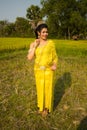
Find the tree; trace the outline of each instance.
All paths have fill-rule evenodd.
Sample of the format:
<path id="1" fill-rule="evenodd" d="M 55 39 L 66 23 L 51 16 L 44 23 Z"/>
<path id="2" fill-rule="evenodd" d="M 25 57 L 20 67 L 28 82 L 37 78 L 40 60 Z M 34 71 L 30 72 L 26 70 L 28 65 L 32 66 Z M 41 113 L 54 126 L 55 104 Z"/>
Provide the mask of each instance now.
<path id="1" fill-rule="evenodd" d="M 15 34 L 15 24 L 13 23 L 8 23 L 4 28 L 3 33 L 4 31 L 4 36 L 9 37 L 10 36 L 14 36 Z"/>
<path id="2" fill-rule="evenodd" d="M 4 20 L 0 21 L 0 35 L 1 37 L 4 36 L 4 30 L 7 25 L 8 25 L 8 21 Z"/>
<path id="3" fill-rule="evenodd" d="M 29 35 L 33 34 L 30 32 L 32 32 L 31 28 L 29 24 L 29 21 L 26 19 L 21 17 L 17 17 L 15 23 L 15 28 L 17 37 L 18 36 L 25 37 L 29 37 Z"/>
<path id="4" fill-rule="evenodd" d="M 62 0 L 42 0 L 41 5 L 42 3 L 42 9 L 43 15 L 47 17 L 47 22 L 49 26 L 50 30 L 51 31 L 55 32 L 54 35 L 55 33 L 57 37 L 61 37 L 59 36 L 65 37 L 70 39 L 74 33 L 77 33 L 79 35 L 80 33 L 84 33 L 86 29 L 87 17 L 87 0 L 66 0 L 68 1 Z"/>
<path id="5" fill-rule="evenodd" d="M 22 17 L 17 17 L 15 23 L 11 23 L 7 21 L 0 21 L 0 37 L 33 37 L 34 35 L 33 30 L 32 30 L 28 20 Z"/>
<path id="6" fill-rule="evenodd" d="M 37 24 L 42 18 L 41 11 L 40 7 L 33 5 L 31 5 L 27 10 L 27 12 L 26 17 L 30 20 L 28 21 L 33 22 L 33 28 L 35 28 Z"/>

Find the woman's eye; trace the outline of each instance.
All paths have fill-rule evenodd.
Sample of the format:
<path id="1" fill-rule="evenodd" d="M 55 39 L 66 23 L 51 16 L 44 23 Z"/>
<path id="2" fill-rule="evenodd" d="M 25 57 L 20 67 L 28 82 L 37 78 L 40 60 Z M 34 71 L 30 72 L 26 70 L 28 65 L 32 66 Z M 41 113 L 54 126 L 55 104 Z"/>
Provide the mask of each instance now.
<path id="1" fill-rule="evenodd" d="M 45 33 L 49 33 L 47 32 L 42 32 Z"/>

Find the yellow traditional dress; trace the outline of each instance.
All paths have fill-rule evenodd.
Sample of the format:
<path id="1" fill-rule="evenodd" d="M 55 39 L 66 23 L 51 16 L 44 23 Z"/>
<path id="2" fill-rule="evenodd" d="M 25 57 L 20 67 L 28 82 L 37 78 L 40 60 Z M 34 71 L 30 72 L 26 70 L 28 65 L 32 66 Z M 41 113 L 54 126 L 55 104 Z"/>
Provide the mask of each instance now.
<path id="1" fill-rule="evenodd" d="M 58 60 L 57 53 L 56 55 L 55 45 L 53 41 L 52 40 L 48 40 L 46 44 L 47 45 L 45 45 L 41 47 L 37 47 L 35 53 L 35 62 L 34 69 L 36 82 L 37 98 L 37 104 L 40 111 L 43 111 L 45 107 L 46 108 L 50 110 L 48 111 L 51 112 L 53 108 L 53 97 L 54 93 L 53 95 L 54 91 L 54 71 L 51 70 L 51 65 L 52 67 L 53 63 L 56 63 L 57 65 Z"/>

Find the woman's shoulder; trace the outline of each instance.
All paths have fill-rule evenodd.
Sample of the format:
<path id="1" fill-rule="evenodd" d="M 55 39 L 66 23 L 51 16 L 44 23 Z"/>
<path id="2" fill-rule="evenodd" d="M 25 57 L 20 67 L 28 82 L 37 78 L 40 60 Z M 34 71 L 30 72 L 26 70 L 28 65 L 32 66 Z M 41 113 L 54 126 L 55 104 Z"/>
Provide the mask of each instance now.
<path id="1" fill-rule="evenodd" d="M 51 45 L 51 47 L 55 45 L 55 42 L 52 40 L 50 38 L 48 41 L 50 47 Z"/>
<path id="2" fill-rule="evenodd" d="M 47 41 L 50 43 L 54 43 L 54 41 L 50 39 Z"/>

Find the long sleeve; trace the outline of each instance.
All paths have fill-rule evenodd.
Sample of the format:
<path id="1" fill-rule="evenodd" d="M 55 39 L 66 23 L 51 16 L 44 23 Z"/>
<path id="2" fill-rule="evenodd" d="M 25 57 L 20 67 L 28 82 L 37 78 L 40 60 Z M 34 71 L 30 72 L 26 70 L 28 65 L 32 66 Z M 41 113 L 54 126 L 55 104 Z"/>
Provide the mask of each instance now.
<path id="1" fill-rule="evenodd" d="M 53 62 L 54 64 L 58 64 L 58 57 L 55 46 L 55 43 L 53 43 L 52 46 L 52 56 Z"/>

